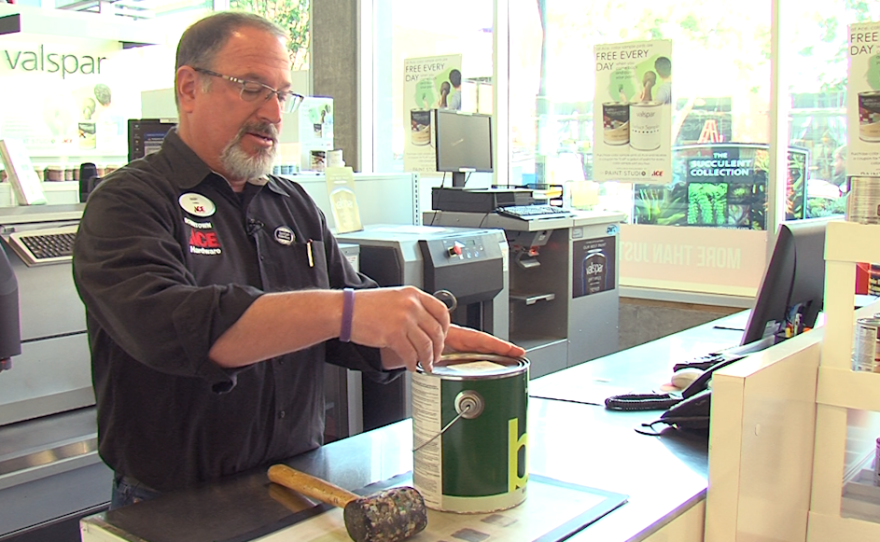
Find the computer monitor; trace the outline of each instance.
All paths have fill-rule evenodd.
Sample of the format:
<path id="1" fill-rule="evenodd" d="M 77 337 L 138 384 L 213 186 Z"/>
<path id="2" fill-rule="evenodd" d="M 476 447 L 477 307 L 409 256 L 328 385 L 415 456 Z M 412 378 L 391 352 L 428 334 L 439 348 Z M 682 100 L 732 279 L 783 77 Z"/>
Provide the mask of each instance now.
<path id="1" fill-rule="evenodd" d="M 465 187 L 466 174 L 472 172 L 493 172 L 492 115 L 464 113 L 453 110 L 437 109 L 435 121 L 436 167 L 437 172 L 452 172 L 453 187 Z"/>
<path id="2" fill-rule="evenodd" d="M 171 119 L 128 119 L 129 162 L 143 157 L 159 150 L 166 134 L 172 127 L 176 126 L 177 122 Z"/>
<path id="3" fill-rule="evenodd" d="M 740 345 L 749 345 L 765 339 L 771 344 L 787 337 L 786 326 L 792 335 L 814 326 L 823 304 L 825 267 L 824 255 L 826 226 L 830 218 L 800 220 L 783 223 L 779 227 L 774 249 L 762 280 Z"/>

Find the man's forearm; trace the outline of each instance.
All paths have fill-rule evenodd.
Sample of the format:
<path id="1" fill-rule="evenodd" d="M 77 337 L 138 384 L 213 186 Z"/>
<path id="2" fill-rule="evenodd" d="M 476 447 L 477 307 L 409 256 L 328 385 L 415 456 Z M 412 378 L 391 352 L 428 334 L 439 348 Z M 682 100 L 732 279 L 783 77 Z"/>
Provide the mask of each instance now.
<path id="1" fill-rule="evenodd" d="M 297 351 L 339 336 L 342 313 L 342 292 L 337 290 L 311 290 L 293 292 L 266 294 L 257 299 L 231 327 L 214 343 L 209 352 L 210 359 L 222 367 L 230 368 L 245 366 L 291 352 Z"/>

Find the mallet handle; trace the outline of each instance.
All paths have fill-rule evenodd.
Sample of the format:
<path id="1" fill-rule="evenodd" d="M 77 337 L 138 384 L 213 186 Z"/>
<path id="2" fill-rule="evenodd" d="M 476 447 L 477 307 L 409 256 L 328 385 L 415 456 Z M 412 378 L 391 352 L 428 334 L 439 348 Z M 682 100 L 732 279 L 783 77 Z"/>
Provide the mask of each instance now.
<path id="1" fill-rule="evenodd" d="M 299 471 L 282 464 L 277 464 L 270 467 L 268 471 L 268 477 L 273 482 L 294 490 L 306 496 L 343 509 L 350 502 L 361 497 L 353 493 L 324 480 Z"/>

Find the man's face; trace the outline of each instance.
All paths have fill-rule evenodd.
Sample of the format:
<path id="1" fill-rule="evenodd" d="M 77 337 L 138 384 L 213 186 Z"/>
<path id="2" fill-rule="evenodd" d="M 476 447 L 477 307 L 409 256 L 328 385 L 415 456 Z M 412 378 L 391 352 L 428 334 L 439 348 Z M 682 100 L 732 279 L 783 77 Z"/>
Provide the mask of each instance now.
<path id="1" fill-rule="evenodd" d="M 833 164 L 834 172 L 838 174 L 844 172 L 846 168 L 845 160 L 840 153 L 834 153 L 834 160 Z"/>
<path id="2" fill-rule="evenodd" d="M 212 169 L 222 174 L 235 186 L 270 172 L 275 158 L 281 126 L 281 107 L 276 97 L 248 102 L 241 98 L 241 85 L 216 77 L 198 74 L 191 103 L 187 103 L 188 121 L 182 137 Z M 259 82 L 279 90 L 288 90 L 290 86 L 290 66 L 288 54 L 282 42 L 271 34 L 251 28 L 241 28 L 235 32 L 227 43 L 216 56 L 212 66 L 198 66 L 222 74 L 240 79 Z M 201 91 L 202 77 L 211 77 L 209 92 Z"/>

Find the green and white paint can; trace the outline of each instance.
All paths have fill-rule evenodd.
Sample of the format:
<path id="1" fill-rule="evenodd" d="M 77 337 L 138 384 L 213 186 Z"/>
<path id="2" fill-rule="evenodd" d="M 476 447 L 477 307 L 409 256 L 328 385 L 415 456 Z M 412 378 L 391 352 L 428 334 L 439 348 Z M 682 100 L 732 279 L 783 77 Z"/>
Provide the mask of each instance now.
<path id="1" fill-rule="evenodd" d="M 528 476 L 527 416 L 529 360 L 493 355 L 467 353 L 444 355 L 431 374 L 420 371 L 412 375 L 412 416 L 414 451 L 413 484 L 424 498 L 426 506 L 435 510 L 459 513 L 485 513 L 512 508 L 525 501 Z"/>

